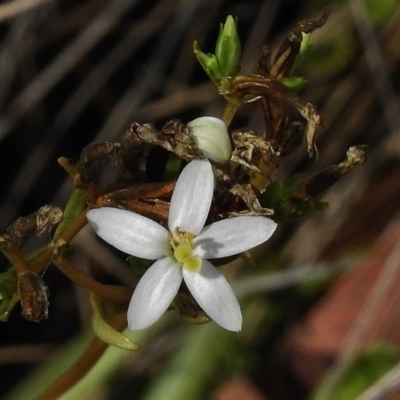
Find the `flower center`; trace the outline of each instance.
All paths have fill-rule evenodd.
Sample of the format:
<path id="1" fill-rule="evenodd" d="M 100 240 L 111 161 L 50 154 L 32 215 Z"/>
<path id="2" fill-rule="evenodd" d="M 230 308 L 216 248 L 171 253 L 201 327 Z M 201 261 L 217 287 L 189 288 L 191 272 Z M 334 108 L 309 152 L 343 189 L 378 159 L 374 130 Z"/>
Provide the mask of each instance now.
<path id="1" fill-rule="evenodd" d="M 169 242 L 171 246 L 173 254 L 172 255 L 177 262 L 184 268 L 191 272 L 197 272 L 200 270 L 202 263 L 202 258 L 193 255 L 194 246 L 193 243 L 194 235 L 190 233 L 181 231 L 177 228 L 174 233 L 174 235 L 169 237 Z"/>

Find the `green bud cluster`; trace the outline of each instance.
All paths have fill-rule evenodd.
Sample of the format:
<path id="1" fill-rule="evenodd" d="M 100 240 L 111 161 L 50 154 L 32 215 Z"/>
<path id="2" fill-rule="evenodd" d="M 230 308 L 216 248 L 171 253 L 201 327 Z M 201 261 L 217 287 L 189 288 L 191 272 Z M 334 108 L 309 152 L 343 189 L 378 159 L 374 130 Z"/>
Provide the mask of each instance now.
<path id="1" fill-rule="evenodd" d="M 239 72 L 241 68 L 240 64 L 241 52 L 241 45 L 237 30 L 237 23 L 231 15 L 227 17 L 225 24 L 221 24 L 220 29 L 215 48 L 215 54 L 202 52 L 196 40 L 193 45 L 194 52 L 199 62 L 209 77 L 218 88 L 219 88 L 221 80 L 234 78 Z"/>

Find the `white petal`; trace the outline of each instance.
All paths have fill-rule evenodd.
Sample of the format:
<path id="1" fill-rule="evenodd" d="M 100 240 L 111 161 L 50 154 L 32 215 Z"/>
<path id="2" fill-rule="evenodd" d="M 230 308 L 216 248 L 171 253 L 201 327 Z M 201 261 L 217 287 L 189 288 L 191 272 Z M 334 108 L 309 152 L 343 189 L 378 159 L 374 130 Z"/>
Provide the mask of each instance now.
<path id="1" fill-rule="evenodd" d="M 207 260 L 203 260 L 202 269 L 198 272 L 190 272 L 184 269 L 182 271 L 184 280 L 191 293 L 201 308 L 218 324 L 224 328 L 231 331 L 240 331 L 242 324 L 242 318 L 240 306 L 231 287 L 223 275 Z"/>
<path id="2" fill-rule="evenodd" d="M 194 254 L 202 258 L 217 258 L 226 257 L 246 251 L 266 241 L 272 235 L 276 228 L 277 224 L 273 221 L 265 217 L 259 216 L 240 216 L 233 218 L 219 221 L 205 227 L 199 235 L 195 238 L 194 243 L 196 246 Z"/>
<path id="3" fill-rule="evenodd" d="M 139 282 L 134 292 L 129 305 L 127 316 L 129 329 L 134 330 L 139 330 L 144 329 L 156 322 L 167 309 L 174 298 L 180 286 L 182 279 L 182 275 L 180 267 L 172 262 L 170 258 L 165 257 L 157 261 L 148 269 Z"/>
<path id="4" fill-rule="evenodd" d="M 214 187 L 214 177 L 211 165 L 208 160 L 193 160 L 183 170 L 178 179 L 172 196 L 169 214 L 169 228 L 171 233 L 175 232 L 175 228 L 197 235 L 203 228 L 208 215 L 212 199 Z"/>
<path id="5" fill-rule="evenodd" d="M 206 157 L 219 163 L 227 162 L 231 158 L 232 148 L 227 128 L 224 122 L 220 119 L 212 117 L 200 117 L 186 124 L 191 128 L 191 134 L 195 137 L 198 146 L 203 152 Z"/>
<path id="6" fill-rule="evenodd" d="M 137 257 L 153 260 L 163 257 L 166 253 L 168 231 L 163 227 L 157 223 L 147 218 L 135 213 L 125 210 L 107 207 L 90 210 L 87 214 L 87 218 L 91 226 L 100 237 L 111 245 L 124 252 Z"/>

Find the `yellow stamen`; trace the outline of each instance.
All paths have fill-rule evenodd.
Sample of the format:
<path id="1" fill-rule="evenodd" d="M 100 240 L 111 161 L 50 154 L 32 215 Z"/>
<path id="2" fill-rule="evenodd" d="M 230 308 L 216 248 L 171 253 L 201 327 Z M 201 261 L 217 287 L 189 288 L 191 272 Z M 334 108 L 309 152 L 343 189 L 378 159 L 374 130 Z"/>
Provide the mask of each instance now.
<path id="1" fill-rule="evenodd" d="M 198 272 L 200 269 L 202 265 L 202 259 L 198 257 L 193 256 L 186 259 L 186 260 L 184 264 L 184 268 L 191 272 Z"/>
<path id="2" fill-rule="evenodd" d="M 174 255 L 177 261 L 180 263 L 184 264 L 189 257 L 191 257 L 192 252 L 192 248 L 190 244 L 188 242 L 184 242 L 177 245 L 174 251 Z"/>
<path id="3" fill-rule="evenodd" d="M 186 232 L 182 232 L 177 228 L 175 233 L 174 238 L 170 238 L 170 244 L 173 252 L 173 256 L 178 263 L 184 268 L 191 272 L 197 272 L 200 270 L 202 263 L 202 259 L 196 256 L 193 256 L 193 240 L 195 236 L 191 234 Z"/>

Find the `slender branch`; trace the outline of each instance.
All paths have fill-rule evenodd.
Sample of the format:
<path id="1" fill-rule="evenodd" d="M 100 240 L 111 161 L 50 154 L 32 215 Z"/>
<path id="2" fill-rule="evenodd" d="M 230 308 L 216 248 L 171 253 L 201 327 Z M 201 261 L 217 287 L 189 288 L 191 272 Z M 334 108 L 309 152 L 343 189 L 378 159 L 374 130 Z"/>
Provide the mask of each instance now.
<path id="1" fill-rule="evenodd" d="M 47 249 L 39 256 L 31 262 L 30 263 L 30 268 L 33 272 L 38 273 L 42 271 L 49 265 L 51 261 L 54 256 L 54 250 L 47 247 Z"/>
<path id="2" fill-rule="evenodd" d="M 17 246 L 10 244 L 12 243 L 7 243 L 7 244 L 6 248 L 3 248 L 2 251 L 3 253 L 14 267 L 18 273 L 21 273 L 30 270 L 30 266 L 29 265 L 22 254 L 20 250 Z"/>
<path id="3" fill-rule="evenodd" d="M 82 287 L 106 299 L 120 303 L 129 303 L 132 294 L 130 290 L 122 287 L 114 287 L 103 284 L 94 279 L 89 275 L 80 270 L 70 261 L 65 259 L 56 259 L 52 261 L 56 267 L 73 282 Z"/>
<path id="4" fill-rule="evenodd" d="M 103 354 L 109 345 L 97 338 L 94 338 L 88 348 L 74 364 L 61 376 L 48 387 L 36 400 L 56 400 L 64 393 L 78 382 L 91 369 Z M 126 314 L 118 314 L 108 323 L 116 330 L 121 331 L 126 327 Z"/>
<path id="5" fill-rule="evenodd" d="M 62 234 L 59 239 L 61 241 L 68 243 L 72 240 L 87 223 L 87 219 L 86 216 L 87 210 L 84 210 L 75 220 Z"/>
<path id="6" fill-rule="evenodd" d="M 58 240 L 58 242 L 63 243 L 69 243 L 83 227 L 87 224 L 86 214 L 86 210 L 75 219 L 75 220 L 62 234 Z M 30 264 L 30 269 L 34 272 L 38 273 L 45 269 L 54 257 L 54 245 L 50 244 L 47 248 L 37 259 L 33 260 Z"/>
<path id="7" fill-rule="evenodd" d="M 16 17 L 36 7 L 46 5 L 44 4 L 49 3 L 53 0 L 13 0 L 15 1 L 10 1 L 0 6 L 0 22 Z"/>

